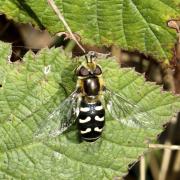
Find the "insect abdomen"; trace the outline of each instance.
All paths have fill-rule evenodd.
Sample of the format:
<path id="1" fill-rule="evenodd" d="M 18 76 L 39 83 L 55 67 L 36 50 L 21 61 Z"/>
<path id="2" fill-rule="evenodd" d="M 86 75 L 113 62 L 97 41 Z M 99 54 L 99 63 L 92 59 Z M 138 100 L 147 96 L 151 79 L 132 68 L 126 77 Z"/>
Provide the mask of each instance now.
<path id="1" fill-rule="evenodd" d="M 95 102 L 97 103 L 91 104 L 86 103 L 88 102 L 82 101 L 80 106 L 80 110 L 78 118 L 78 125 L 81 139 L 86 141 L 91 142 L 96 141 L 101 135 L 105 122 L 105 111 L 100 101 Z"/>

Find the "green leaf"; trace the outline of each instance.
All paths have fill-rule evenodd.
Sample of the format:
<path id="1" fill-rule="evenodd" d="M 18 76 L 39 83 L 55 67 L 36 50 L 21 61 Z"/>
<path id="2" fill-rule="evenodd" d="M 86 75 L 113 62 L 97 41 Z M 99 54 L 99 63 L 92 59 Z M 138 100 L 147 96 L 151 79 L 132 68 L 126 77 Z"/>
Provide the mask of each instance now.
<path id="1" fill-rule="evenodd" d="M 128 164 L 132 163 L 149 148 L 147 142 L 154 142 L 157 136 L 162 130 L 161 125 L 167 122 L 180 107 L 180 99 L 168 92 L 162 92 L 159 86 L 144 81 L 144 77 L 130 69 L 119 69 L 118 64 L 111 59 L 98 61 L 103 68 L 105 82 L 107 87 L 123 96 L 146 111 L 148 111 L 150 115 L 146 121 L 150 121 L 158 125 L 154 130 L 151 126 L 147 129 L 126 127 L 110 117 L 108 112 L 106 118 L 106 125 L 102 137 L 94 143 L 79 142 L 78 135 L 78 131 L 75 125 L 58 137 L 46 139 L 41 141 L 33 138 L 41 122 L 46 121 L 47 117 L 62 101 L 67 96 L 66 91 L 69 93 L 75 89 L 75 83 L 73 75 L 73 70 L 77 65 L 76 60 L 72 60 L 64 54 L 62 50 L 56 49 L 45 49 L 35 55 L 30 52 L 25 55 L 23 62 L 10 64 L 7 60 L 9 55 L 8 45 L 4 43 L 0 44 L 1 69 L 7 69 L 1 75 L 2 88 L 0 87 L 0 151 L 0 179 L 92 179 L 112 179 L 118 176 L 122 176 L 127 173 Z"/>
<path id="2" fill-rule="evenodd" d="M 179 4 L 179 0 L 113 0 L 109 1 L 87 0 L 79 0 L 75 1 L 71 0 L 55 0 L 58 7 L 73 31 L 81 36 L 82 41 L 91 45 L 117 45 L 124 49 L 133 51 L 136 50 L 148 55 L 151 55 L 159 61 L 164 61 L 167 63 L 172 59 L 172 51 L 175 41 L 175 30 L 170 30 L 167 26 L 167 21 L 171 19 L 179 18 L 180 11 Z M 45 0 L 39 0 L 38 2 L 34 0 L 25 1 L 15 0 L 5 0 L 7 1 L 0 0 L 0 12 L 6 14 L 8 18 L 25 23 L 33 22 L 32 23 L 37 25 L 41 28 L 47 28 L 51 33 L 55 33 L 65 31 L 64 27 L 53 11 Z"/>

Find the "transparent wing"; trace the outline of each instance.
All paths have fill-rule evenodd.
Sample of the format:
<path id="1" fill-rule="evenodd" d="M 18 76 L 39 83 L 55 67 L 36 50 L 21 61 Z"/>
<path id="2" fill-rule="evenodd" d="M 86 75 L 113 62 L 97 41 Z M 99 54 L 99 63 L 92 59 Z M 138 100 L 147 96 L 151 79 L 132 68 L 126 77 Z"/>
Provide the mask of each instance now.
<path id="1" fill-rule="evenodd" d="M 144 111 L 143 108 L 136 105 L 132 102 L 131 102 L 120 95 L 111 91 L 107 89 L 106 88 L 105 94 L 104 96 L 106 105 L 109 112 L 112 116 L 114 118 L 124 124 L 131 127 L 149 127 L 149 125 L 154 126 L 150 120 L 151 114 L 147 112 Z"/>
<path id="2" fill-rule="evenodd" d="M 42 122 L 42 125 L 41 123 L 38 130 L 35 134 L 35 138 L 41 138 L 45 136 L 57 136 L 62 133 L 75 122 L 76 118 L 77 103 L 78 95 L 76 92 L 74 92 L 57 107 L 47 118 L 46 121 Z"/>

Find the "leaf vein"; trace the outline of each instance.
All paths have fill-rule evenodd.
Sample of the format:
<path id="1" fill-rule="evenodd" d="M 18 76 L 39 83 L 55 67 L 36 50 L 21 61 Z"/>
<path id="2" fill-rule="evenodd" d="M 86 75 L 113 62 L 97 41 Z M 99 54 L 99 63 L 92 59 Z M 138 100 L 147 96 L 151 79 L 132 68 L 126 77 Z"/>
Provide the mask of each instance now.
<path id="1" fill-rule="evenodd" d="M 51 147 L 49 145 L 45 144 L 47 147 L 56 152 L 60 153 L 67 158 L 74 161 L 78 163 L 81 163 L 86 165 L 95 167 L 99 168 L 108 169 L 115 171 L 117 171 L 108 167 L 103 166 L 95 164 L 84 162 L 78 159 L 73 158 L 75 157 L 70 157 L 66 154 L 65 153 L 61 153 L 59 149 L 59 151 L 55 150 Z"/>
<path id="2" fill-rule="evenodd" d="M 147 27 L 147 29 L 149 29 L 153 36 L 156 40 L 156 41 L 159 45 L 161 49 L 162 54 L 163 52 L 164 57 L 167 57 L 164 50 L 163 49 L 163 48 L 158 38 L 154 33 L 150 26 L 148 24 L 145 18 L 140 11 L 136 5 L 133 0 L 130 0 L 130 1 L 139 14 L 142 18 Z"/>

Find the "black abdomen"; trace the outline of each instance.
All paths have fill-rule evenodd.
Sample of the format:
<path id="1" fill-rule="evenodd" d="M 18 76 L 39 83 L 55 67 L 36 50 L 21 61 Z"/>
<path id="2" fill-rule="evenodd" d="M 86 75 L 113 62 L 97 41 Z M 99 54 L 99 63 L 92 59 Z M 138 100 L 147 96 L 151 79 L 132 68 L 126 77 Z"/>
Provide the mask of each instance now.
<path id="1" fill-rule="evenodd" d="M 86 141 L 91 142 L 95 141 L 101 136 L 103 128 L 105 123 L 105 118 L 104 120 L 105 115 L 105 111 L 100 101 L 97 101 L 97 102 L 93 104 L 89 104 L 83 100 L 81 103 L 80 107 L 80 111 L 78 117 L 78 126 L 81 139 Z"/>

